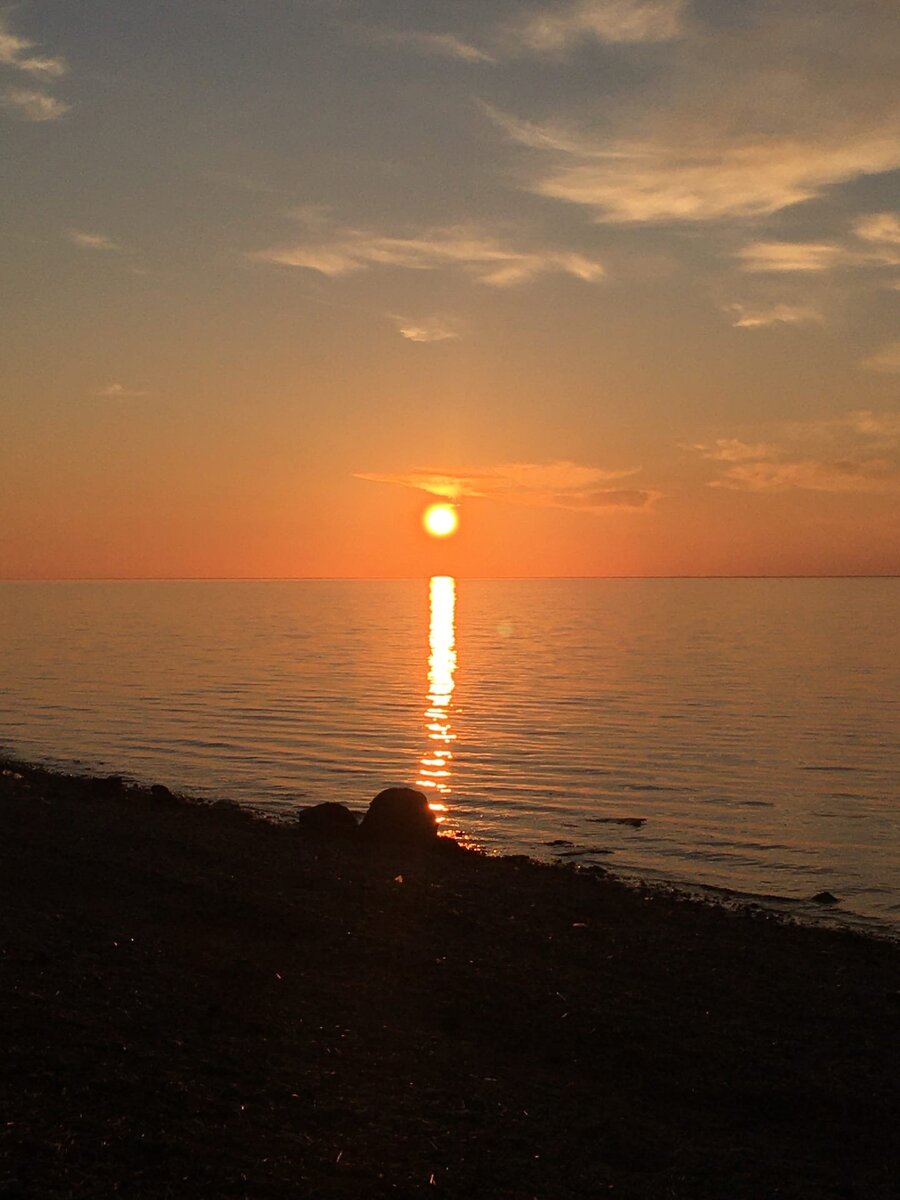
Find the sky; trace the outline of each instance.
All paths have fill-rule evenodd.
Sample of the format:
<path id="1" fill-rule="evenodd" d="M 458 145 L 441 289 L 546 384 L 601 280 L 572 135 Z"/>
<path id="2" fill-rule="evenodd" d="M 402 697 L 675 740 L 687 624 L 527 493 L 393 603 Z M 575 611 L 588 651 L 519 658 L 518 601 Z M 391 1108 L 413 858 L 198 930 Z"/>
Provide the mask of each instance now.
<path id="1" fill-rule="evenodd" d="M 894 0 L 158 0 L 24 0 L 0 6 L 0 446 L 0 578 L 560 576 L 900 574 L 900 92 L 895 71 L 900 34 Z M 421 512 L 439 498 L 458 505 L 459 533 L 438 543 L 422 531 Z"/>

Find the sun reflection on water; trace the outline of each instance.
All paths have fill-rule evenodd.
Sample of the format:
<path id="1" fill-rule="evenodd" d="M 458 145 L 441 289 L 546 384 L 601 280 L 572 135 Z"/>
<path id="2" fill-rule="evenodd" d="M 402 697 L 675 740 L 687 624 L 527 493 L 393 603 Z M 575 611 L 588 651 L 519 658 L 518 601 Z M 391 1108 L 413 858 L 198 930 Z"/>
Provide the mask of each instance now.
<path id="1" fill-rule="evenodd" d="M 457 739 L 451 728 L 450 714 L 457 658 L 455 644 L 455 578 L 448 576 L 435 576 L 430 579 L 430 612 L 427 704 L 425 710 L 425 725 L 428 747 L 420 762 L 417 784 L 429 797 L 429 803 L 440 823 L 448 808 L 442 800 L 449 794 L 452 758 L 452 743 Z"/>

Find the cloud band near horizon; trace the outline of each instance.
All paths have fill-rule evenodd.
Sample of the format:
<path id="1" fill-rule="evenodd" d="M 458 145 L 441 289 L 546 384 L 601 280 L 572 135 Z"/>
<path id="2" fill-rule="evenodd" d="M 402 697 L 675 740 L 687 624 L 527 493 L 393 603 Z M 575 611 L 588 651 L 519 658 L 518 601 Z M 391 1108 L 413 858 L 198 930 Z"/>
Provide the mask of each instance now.
<path id="1" fill-rule="evenodd" d="M 364 480 L 409 488 L 456 503 L 465 498 L 481 499 L 510 504 L 598 513 L 616 510 L 650 510 L 663 495 L 655 489 L 604 486 L 609 483 L 635 476 L 641 468 L 610 470 L 563 461 L 547 463 L 511 463 L 446 472 L 419 470 L 402 473 L 358 472 L 355 477 Z"/>

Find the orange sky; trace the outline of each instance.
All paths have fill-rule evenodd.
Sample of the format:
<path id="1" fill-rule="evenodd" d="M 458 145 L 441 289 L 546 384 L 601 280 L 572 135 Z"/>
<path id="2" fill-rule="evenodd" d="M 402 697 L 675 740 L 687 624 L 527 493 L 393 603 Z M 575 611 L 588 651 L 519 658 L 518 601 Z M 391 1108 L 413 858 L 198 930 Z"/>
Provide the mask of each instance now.
<path id="1" fill-rule="evenodd" d="M 891 63 L 892 13 L 877 1 L 701 3 L 677 0 L 375 1 L 261 7 L 246 0 L 204 0 L 151 12 L 136 0 L 30 0 L 0 14 L 0 123 L 3 127 L 0 406 L 5 454 L 0 480 L 0 578 L 819 574 L 900 573 L 899 107 Z M 460 504 L 459 535 L 436 544 L 420 528 L 423 508 L 442 495 Z"/>

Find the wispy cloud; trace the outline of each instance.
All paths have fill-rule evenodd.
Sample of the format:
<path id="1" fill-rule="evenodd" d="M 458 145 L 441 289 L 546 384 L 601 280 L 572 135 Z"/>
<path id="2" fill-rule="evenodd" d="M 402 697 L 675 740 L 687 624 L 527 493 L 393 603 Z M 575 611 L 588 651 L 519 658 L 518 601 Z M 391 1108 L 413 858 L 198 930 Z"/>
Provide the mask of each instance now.
<path id="1" fill-rule="evenodd" d="M 783 440 L 801 442 L 819 442 L 841 450 L 850 444 L 864 446 L 867 453 L 874 450 L 881 452 L 900 448 L 900 411 L 877 411 L 861 409 L 850 411 L 831 417 L 781 423 L 777 428 Z"/>
<path id="2" fill-rule="evenodd" d="M 839 418 L 817 423 L 817 428 L 839 432 L 843 429 L 874 439 L 880 444 L 889 447 L 900 442 L 900 412 L 874 412 L 870 410 L 854 410 Z"/>
<path id="3" fill-rule="evenodd" d="M 900 215 L 896 212 L 881 212 L 862 215 L 856 221 L 853 228 L 854 235 L 865 246 L 862 251 L 857 250 L 855 257 L 865 265 L 891 267 L 900 266 Z"/>
<path id="4" fill-rule="evenodd" d="M 107 235 L 101 233 L 76 230 L 68 230 L 67 236 L 72 243 L 80 248 L 105 252 L 120 252 L 124 249 L 120 244 Z"/>
<path id="5" fill-rule="evenodd" d="M 861 216 L 853 223 L 852 232 L 857 240 L 845 239 L 841 241 L 815 242 L 757 241 L 740 248 L 735 254 L 743 270 L 753 272 L 823 272 L 839 267 L 887 267 L 900 265 L 900 219 L 896 213 L 878 213 Z"/>
<path id="6" fill-rule="evenodd" d="M 692 447 L 706 458 L 716 461 L 731 463 L 767 459 L 779 453 L 777 446 L 769 443 L 747 443 L 737 438 L 729 437 L 716 439 L 711 443 L 697 443 Z"/>
<path id="7" fill-rule="evenodd" d="M 535 112 L 493 110 L 494 121 L 509 141 L 529 151 L 519 164 L 519 177 L 526 190 L 584 207 L 598 222 L 631 224 L 742 221 L 765 217 L 802 202 L 822 197 L 835 186 L 900 167 L 900 110 L 893 81 L 897 71 L 889 50 L 897 33 L 890 5 L 837 3 L 823 7 L 810 0 L 742 6 L 740 24 L 712 17 L 716 5 L 698 5 L 690 21 L 682 19 L 679 8 L 662 6 L 640 10 L 652 15 L 643 33 L 682 35 L 627 94 L 612 86 L 600 96 L 574 95 L 561 86 L 557 100 L 547 90 Z M 543 27 L 547 41 L 565 40 L 568 15 L 588 12 L 591 6 L 569 4 L 549 10 Z M 847 71 L 835 71 L 836 61 L 848 64 Z"/>
<path id="8" fill-rule="evenodd" d="M 129 388 L 120 383 L 116 382 L 97 390 L 93 395 L 98 398 L 121 399 L 127 399 L 143 397 L 148 394 L 146 391 Z"/>
<path id="9" fill-rule="evenodd" d="M 785 460 L 745 462 L 731 467 L 724 478 L 712 481 L 711 487 L 760 492 L 796 489 L 809 491 L 839 493 L 896 493 L 900 488 L 895 465 L 883 459 L 818 461 L 810 459 L 795 461 Z"/>
<path id="10" fill-rule="evenodd" d="M 471 64 L 494 64 L 525 56 L 561 56 L 585 43 L 621 44 L 669 41 L 682 35 L 685 0 L 570 0 L 566 3 L 531 5 L 509 20 L 491 25 L 478 37 L 462 37 L 452 32 L 365 30 L 364 35 L 371 41 L 407 47 L 419 53 L 444 57 Z"/>
<path id="11" fill-rule="evenodd" d="M 452 34 L 409 31 L 368 31 L 369 37 L 376 41 L 410 48 L 420 53 L 453 59 L 471 64 L 492 63 L 496 61 L 493 54 Z"/>
<path id="12" fill-rule="evenodd" d="M 15 68 L 43 79 L 58 78 L 69 70 L 63 57 L 41 55 L 32 53 L 36 48 L 36 43 L 12 32 L 5 15 L 0 12 L 0 64 Z"/>
<path id="13" fill-rule="evenodd" d="M 461 323 L 455 318 L 436 315 L 415 319 L 392 313 L 391 318 L 402 337 L 415 343 L 431 343 L 457 339 L 462 335 L 463 329 Z"/>
<path id="14" fill-rule="evenodd" d="M 605 43 L 630 43 L 666 41 L 679 37 L 683 30 L 683 0 L 571 0 L 568 4 L 539 7 L 531 10 L 501 33 L 501 39 L 512 48 L 535 53 L 559 53 L 587 40 Z"/>
<path id="15" fill-rule="evenodd" d="M 610 470 L 562 461 L 547 463 L 513 463 L 451 471 L 417 470 L 405 473 L 357 473 L 357 478 L 414 489 L 455 502 L 465 498 L 478 498 L 533 507 L 558 508 L 597 513 L 618 509 L 649 509 L 662 495 L 656 490 L 607 486 L 613 481 L 621 480 L 637 474 L 638 469 Z"/>
<path id="16" fill-rule="evenodd" d="M 691 448 L 705 459 L 720 465 L 721 472 L 708 483 L 710 487 L 759 492 L 775 492 L 795 489 L 818 492 L 892 494 L 900 493 L 900 413 L 856 410 L 835 417 L 804 422 L 782 422 L 771 430 L 773 437 L 767 441 L 749 442 L 731 436 L 694 444 Z"/>
<path id="17" fill-rule="evenodd" d="M 62 57 L 33 53 L 37 48 L 36 43 L 11 31 L 6 13 L 0 12 L 0 67 L 31 76 L 35 86 L 8 86 L 0 96 L 0 103 L 22 120 L 37 123 L 59 120 L 72 107 L 44 90 L 47 84 L 65 74 L 69 68 Z"/>
<path id="18" fill-rule="evenodd" d="M 884 373 L 900 373 L 900 338 L 884 346 L 874 354 L 863 360 L 862 365 L 868 369 Z"/>
<path id="19" fill-rule="evenodd" d="M 829 185 L 900 166 L 900 146 L 896 128 L 878 128 L 861 136 L 857 131 L 837 131 L 817 139 L 746 135 L 738 140 L 728 131 L 690 129 L 634 138 L 596 137 L 558 123 L 524 121 L 487 105 L 482 107 L 512 142 L 544 154 L 550 165 L 537 171 L 528 186 L 533 192 L 589 208 L 599 222 L 628 223 L 679 222 L 767 216 L 820 194 Z"/>
<path id="20" fill-rule="evenodd" d="M 33 122 L 45 122 L 59 119 L 72 107 L 45 92 L 34 89 L 9 88 L 1 95 L 4 106 L 13 110 L 21 119 Z"/>
<path id="21" fill-rule="evenodd" d="M 780 325 L 797 325 L 823 322 L 825 316 L 817 309 L 810 306 L 785 304 L 781 303 L 764 306 L 751 307 L 740 303 L 733 303 L 726 306 L 726 311 L 732 316 L 732 323 L 735 327 L 751 329 L 764 328 Z"/>
<path id="22" fill-rule="evenodd" d="M 412 236 L 400 237 L 365 230 L 337 227 L 320 221 L 308 228 L 303 242 L 251 253 L 250 258 L 283 266 L 306 268 L 334 278 L 377 267 L 413 270 L 460 269 L 480 283 L 502 288 L 527 283 L 546 273 L 563 273 L 591 283 L 599 281 L 604 275 L 603 266 L 595 259 L 584 255 L 542 248 L 517 248 L 478 228 L 464 227 L 425 230 Z"/>
<path id="23" fill-rule="evenodd" d="M 736 254 L 743 270 L 753 272 L 818 272 L 828 270 L 845 260 L 846 256 L 842 246 L 829 242 L 755 242 L 742 247 Z"/>
<path id="24" fill-rule="evenodd" d="M 859 216 L 854 225 L 854 231 L 857 237 L 870 242 L 900 245 L 900 213 L 894 212 L 881 212 Z"/>

